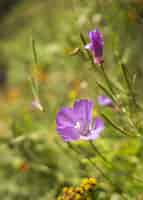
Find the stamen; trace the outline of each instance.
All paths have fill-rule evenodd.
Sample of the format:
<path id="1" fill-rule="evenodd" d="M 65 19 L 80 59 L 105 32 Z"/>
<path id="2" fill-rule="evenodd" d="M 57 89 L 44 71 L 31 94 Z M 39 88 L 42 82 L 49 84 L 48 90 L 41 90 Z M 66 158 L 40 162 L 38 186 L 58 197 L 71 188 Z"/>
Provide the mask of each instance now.
<path id="1" fill-rule="evenodd" d="M 80 122 L 76 122 L 75 128 L 78 129 L 80 129 Z"/>

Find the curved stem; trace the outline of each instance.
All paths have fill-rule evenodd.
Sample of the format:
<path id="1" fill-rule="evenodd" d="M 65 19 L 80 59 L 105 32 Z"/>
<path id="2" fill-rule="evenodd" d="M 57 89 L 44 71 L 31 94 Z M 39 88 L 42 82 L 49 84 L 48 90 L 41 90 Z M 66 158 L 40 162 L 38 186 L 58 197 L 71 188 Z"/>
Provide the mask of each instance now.
<path id="1" fill-rule="evenodd" d="M 114 94 L 113 88 L 111 83 L 106 73 L 104 68 L 103 63 L 100 65 L 102 72 L 102 74 L 108 86 L 108 87 L 113 94 Z"/>
<path id="2" fill-rule="evenodd" d="M 89 142 L 94 151 L 100 156 L 103 161 L 109 164 L 111 165 L 109 166 L 112 166 L 110 162 L 104 157 L 102 153 L 101 153 L 93 142 L 94 141 L 91 141 Z"/>
<path id="3" fill-rule="evenodd" d="M 104 172 L 98 165 L 97 167 L 97 163 L 96 165 L 95 162 L 91 161 L 93 160 L 87 157 L 86 158 L 92 166 L 96 168 L 98 170 L 96 171 L 100 171 L 99 172 L 112 186 L 117 190 L 119 190 L 120 189 L 117 184 L 114 183 Z M 80 152 L 74 148 L 73 147 L 71 143 L 68 143 L 68 146 L 74 151 L 79 154 L 80 153 L 82 152 Z M 123 199 L 127 200 L 123 195 L 124 194 L 119 194 L 122 195 L 123 198 Z"/>
<path id="4" fill-rule="evenodd" d="M 103 113 L 101 114 L 104 119 L 114 128 L 119 132 L 124 135 L 130 137 L 139 137 L 139 135 L 135 135 L 131 134 L 133 135 L 129 134 L 128 133 L 128 132 L 117 125 L 110 119 L 104 114 Z"/>
<path id="5" fill-rule="evenodd" d="M 136 99 L 134 95 L 133 89 L 129 79 L 128 76 L 128 72 L 126 67 L 124 63 L 122 63 L 121 66 L 125 80 L 128 88 L 128 90 L 131 94 L 133 104 L 136 106 L 137 106 Z"/>

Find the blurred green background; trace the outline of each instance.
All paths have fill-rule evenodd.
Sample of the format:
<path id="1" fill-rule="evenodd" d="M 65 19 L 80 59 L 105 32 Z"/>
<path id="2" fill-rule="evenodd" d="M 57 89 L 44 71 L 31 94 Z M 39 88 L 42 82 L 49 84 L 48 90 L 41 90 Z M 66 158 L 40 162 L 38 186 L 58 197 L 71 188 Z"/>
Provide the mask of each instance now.
<path id="1" fill-rule="evenodd" d="M 113 163 L 113 169 L 107 167 L 103 160 L 99 157 L 95 157 L 94 152 L 86 142 L 80 142 L 76 144 L 85 154 L 95 160 L 99 165 L 114 181 L 118 186 L 119 190 L 115 190 L 101 175 L 97 170 L 90 166 L 87 160 L 81 155 L 76 155 L 60 138 L 56 132 L 55 121 L 57 111 L 64 105 L 72 105 L 75 99 L 80 98 L 91 98 L 96 102 L 96 96 L 103 93 L 96 87 L 95 80 L 103 81 L 101 77 L 92 71 L 90 63 L 81 52 L 74 56 L 72 54 L 75 48 L 83 49 L 83 45 L 80 37 L 82 33 L 88 42 L 88 31 L 93 30 L 97 27 L 103 32 L 105 46 L 104 53 L 106 69 L 111 80 L 120 88 L 122 87 L 123 78 L 119 63 L 124 60 L 131 75 L 135 90 L 137 99 L 141 102 L 143 97 L 142 88 L 143 58 L 142 54 L 143 42 L 143 0 L 69 0 L 0 0 L 0 111 L 0 200 L 55 200 L 62 190 L 63 186 L 78 185 L 84 177 L 93 176 L 97 177 L 97 186 L 96 195 L 92 199 L 107 199 L 115 200 L 122 199 L 121 192 L 125 193 L 127 200 L 143 200 L 143 183 L 130 179 L 130 173 L 143 180 L 143 166 L 142 139 L 136 139 L 121 137 L 111 126 L 107 127 L 101 138 L 96 142 L 101 152 Z M 39 98 L 44 108 L 44 112 L 31 109 L 31 103 L 33 100 L 32 90 L 29 80 L 31 73 L 39 83 Z M 110 116 L 117 119 L 117 122 L 126 126 L 126 121 L 123 116 L 117 117 L 115 113 L 107 109 L 105 112 Z M 32 46 L 32 38 L 34 38 L 38 57 L 38 64 L 35 68 Z M 136 121 L 141 121 L 141 113 L 136 113 Z M 95 112 L 100 112 L 98 105 Z M 119 97 L 123 98 L 123 95 L 119 93 Z M 79 158 L 83 164 L 78 162 Z"/>

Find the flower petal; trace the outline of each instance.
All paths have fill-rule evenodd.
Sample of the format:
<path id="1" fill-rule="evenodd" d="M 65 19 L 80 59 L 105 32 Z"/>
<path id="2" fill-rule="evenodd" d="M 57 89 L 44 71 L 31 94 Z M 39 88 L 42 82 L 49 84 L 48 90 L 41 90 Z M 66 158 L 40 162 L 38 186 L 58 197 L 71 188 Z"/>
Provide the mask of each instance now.
<path id="1" fill-rule="evenodd" d="M 97 57 L 93 55 L 93 60 L 95 64 L 99 64 L 103 63 L 104 59 L 103 61 L 103 57 Z"/>
<path id="2" fill-rule="evenodd" d="M 84 140 L 93 140 L 97 139 L 100 135 L 100 134 L 104 129 L 104 123 L 102 119 L 100 118 L 96 118 L 94 123 L 94 127 L 93 128 L 87 136 L 81 136 L 80 138 Z"/>
<path id="3" fill-rule="evenodd" d="M 94 42 L 95 38 L 95 31 L 90 31 L 88 34 L 91 42 Z"/>
<path id="4" fill-rule="evenodd" d="M 98 117 L 95 119 L 94 128 L 96 131 L 97 132 L 99 133 L 104 130 L 105 126 L 104 125 L 104 121 L 100 118 Z"/>
<path id="5" fill-rule="evenodd" d="M 85 136 L 80 136 L 80 139 L 85 140 L 95 140 L 99 137 L 99 133 L 98 133 L 94 130 L 92 130 L 92 131 L 89 135 Z"/>
<path id="6" fill-rule="evenodd" d="M 101 44 L 102 46 L 104 44 L 103 39 L 102 33 L 97 29 L 93 30 L 95 31 L 90 31 L 89 33 L 89 37 L 91 41 L 91 43 L 97 43 L 97 42 Z"/>
<path id="7" fill-rule="evenodd" d="M 94 105 L 93 102 L 86 99 L 81 99 L 83 100 L 79 100 L 75 102 L 74 107 L 74 112 L 78 115 L 79 119 L 79 120 L 83 120 L 85 123 L 86 121 L 90 122 L 92 118 L 92 114 L 93 106 Z"/>
<path id="8" fill-rule="evenodd" d="M 57 127 L 61 128 L 70 127 L 74 127 L 76 121 L 76 117 L 73 111 L 73 109 L 69 108 L 63 108 L 59 111 L 61 112 L 58 112 L 56 120 Z"/>
<path id="9" fill-rule="evenodd" d="M 98 96 L 97 100 L 99 104 L 99 105 L 104 106 L 112 106 L 113 104 L 112 98 L 111 100 L 108 96 Z"/>
<path id="10" fill-rule="evenodd" d="M 101 64 L 103 61 L 103 47 L 104 43 L 103 41 L 103 37 L 99 30 L 97 29 L 94 31 L 89 32 L 90 44 L 91 44 L 90 47 L 91 52 L 92 50 L 93 59 L 95 64 Z"/>
<path id="11" fill-rule="evenodd" d="M 66 127 L 64 128 L 57 128 L 58 133 L 60 134 L 64 141 L 68 142 L 71 141 L 78 140 L 80 138 L 80 134 L 79 134 L 78 130 L 73 127 Z"/>

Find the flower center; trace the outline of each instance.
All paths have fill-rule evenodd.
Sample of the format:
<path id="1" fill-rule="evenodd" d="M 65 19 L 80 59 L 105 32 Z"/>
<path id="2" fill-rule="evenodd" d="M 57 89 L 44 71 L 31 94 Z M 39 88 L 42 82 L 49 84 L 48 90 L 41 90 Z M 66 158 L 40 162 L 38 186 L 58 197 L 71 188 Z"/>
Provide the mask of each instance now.
<path id="1" fill-rule="evenodd" d="M 82 122 L 78 121 L 75 123 L 75 124 L 74 128 L 78 130 L 80 135 L 85 136 L 87 136 L 92 130 L 92 123 L 83 122 L 82 120 Z"/>
<path id="2" fill-rule="evenodd" d="M 82 131 L 81 130 L 81 135 L 86 136 L 89 134 L 89 124 L 87 123 L 85 123 Z"/>
<path id="3" fill-rule="evenodd" d="M 75 127 L 76 129 L 80 129 L 81 125 L 80 127 L 80 122 L 77 121 Z"/>

